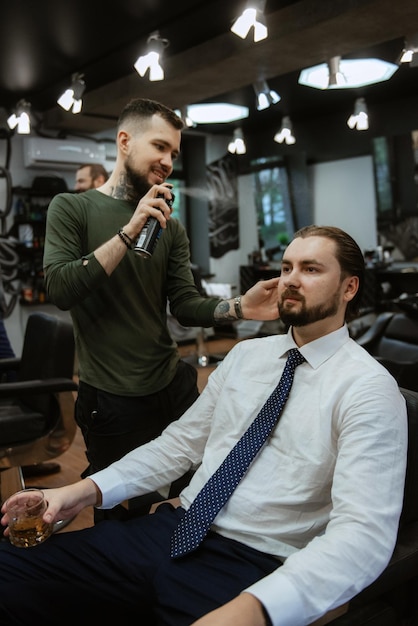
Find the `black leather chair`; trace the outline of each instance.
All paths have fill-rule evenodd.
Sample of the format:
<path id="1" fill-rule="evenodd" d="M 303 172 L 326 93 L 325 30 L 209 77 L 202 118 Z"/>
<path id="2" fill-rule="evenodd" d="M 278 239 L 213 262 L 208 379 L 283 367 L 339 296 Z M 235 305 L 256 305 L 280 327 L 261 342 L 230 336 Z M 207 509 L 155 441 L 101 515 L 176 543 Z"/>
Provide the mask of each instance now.
<path id="1" fill-rule="evenodd" d="M 396 626 L 405 625 L 415 626 L 418 622 L 418 392 L 401 388 L 407 403 L 409 444 L 408 448 L 407 467 L 403 507 L 396 546 L 389 564 L 377 580 L 350 601 L 347 612 L 331 622 L 332 626 Z M 378 476 L 374 480 L 378 481 Z"/>
<path id="2" fill-rule="evenodd" d="M 370 328 L 359 337 L 354 340 L 361 345 L 390 371 L 401 387 L 418 391 L 418 314 L 415 309 L 416 297 L 410 297 L 404 301 L 398 300 L 396 304 L 398 310 L 386 311 L 379 314 Z"/>
<path id="3" fill-rule="evenodd" d="M 79 387 L 73 379 L 75 355 L 75 348 L 72 323 L 55 316 L 40 312 L 29 314 L 26 326 L 21 357 L 0 359 L 0 373 L 16 369 L 16 382 L 1 382 L 0 387 L 0 484 L 2 501 L 13 491 L 25 485 L 20 467 L 44 462 L 57 457 L 66 451 L 73 441 L 76 431 L 76 424 L 74 418 L 75 393 Z"/>

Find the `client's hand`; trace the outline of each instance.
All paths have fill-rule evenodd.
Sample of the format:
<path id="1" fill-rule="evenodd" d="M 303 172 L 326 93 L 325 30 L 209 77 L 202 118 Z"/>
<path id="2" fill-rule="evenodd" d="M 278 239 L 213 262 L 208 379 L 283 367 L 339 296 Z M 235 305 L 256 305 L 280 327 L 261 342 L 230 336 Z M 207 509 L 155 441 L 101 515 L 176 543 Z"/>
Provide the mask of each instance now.
<path id="1" fill-rule="evenodd" d="M 94 506 L 100 502 L 100 493 L 94 482 L 91 479 L 87 478 L 73 484 L 59 488 L 43 490 L 48 504 L 46 511 L 43 517 L 44 521 L 48 523 L 54 523 L 58 521 L 69 519 L 75 516 L 83 509 L 88 506 Z M 1 509 L 2 517 L 0 521 L 3 526 L 8 526 L 8 517 L 4 503 Z M 7 527 L 4 532 L 4 536 L 8 536 L 9 532 Z M 13 494 L 8 500 L 9 502 L 14 498 Z"/>

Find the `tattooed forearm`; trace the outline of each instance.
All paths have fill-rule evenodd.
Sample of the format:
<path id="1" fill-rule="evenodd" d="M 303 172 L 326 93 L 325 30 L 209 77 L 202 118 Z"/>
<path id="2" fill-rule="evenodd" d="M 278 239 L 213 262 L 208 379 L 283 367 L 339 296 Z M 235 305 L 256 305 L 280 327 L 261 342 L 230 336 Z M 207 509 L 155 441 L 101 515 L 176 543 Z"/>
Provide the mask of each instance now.
<path id="1" fill-rule="evenodd" d="M 238 319 L 234 313 L 234 307 L 233 300 L 221 300 L 216 307 L 214 313 L 214 318 L 217 323 L 221 323 L 223 322 L 228 323 L 232 321 L 236 321 Z"/>

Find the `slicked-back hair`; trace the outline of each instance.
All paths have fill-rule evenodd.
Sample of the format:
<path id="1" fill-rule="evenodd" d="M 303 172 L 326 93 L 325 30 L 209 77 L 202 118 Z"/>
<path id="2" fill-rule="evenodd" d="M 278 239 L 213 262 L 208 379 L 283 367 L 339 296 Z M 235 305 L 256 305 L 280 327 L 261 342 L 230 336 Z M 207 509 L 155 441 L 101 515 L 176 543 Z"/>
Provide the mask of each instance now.
<path id="1" fill-rule="evenodd" d="M 358 314 L 364 286 L 365 266 L 364 257 L 362 252 L 355 240 L 347 233 L 341 229 L 331 226 L 324 226 L 311 225 L 302 228 L 295 233 L 294 238 L 307 238 L 313 236 L 325 237 L 335 242 L 336 246 L 336 257 L 341 269 L 341 279 L 353 276 L 357 276 L 359 280 L 359 286 L 356 294 L 352 300 L 348 302 L 345 315 L 346 321 L 350 321 L 355 318 Z"/>
<path id="2" fill-rule="evenodd" d="M 131 121 L 138 124 L 142 127 L 150 123 L 153 116 L 158 115 L 169 124 L 177 130 L 182 130 L 184 126 L 183 120 L 171 109 L 160 102 L 149 99 L 141 98 L 137 98 L 130 101 L 124 108 L 119 116 L 118 125 L 118 130 L 127 122 Z"/>

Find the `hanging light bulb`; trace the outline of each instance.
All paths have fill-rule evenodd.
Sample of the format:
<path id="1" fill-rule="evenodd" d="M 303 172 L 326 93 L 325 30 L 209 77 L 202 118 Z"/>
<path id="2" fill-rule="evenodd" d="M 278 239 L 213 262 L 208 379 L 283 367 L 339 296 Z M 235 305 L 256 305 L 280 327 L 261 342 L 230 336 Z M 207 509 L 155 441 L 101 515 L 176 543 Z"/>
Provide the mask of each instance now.
<path id="1" fill-rule="evenodd" d="M 354 112 L 347 121 L 347 125 L 352 129 L 356 128 L 358 130 L 367 130 L 369 127 L 367 106 L 364 98 L 358 98 L 355 102 Z"/>
<path id="2" fill-rule="evenodd" d="M 233 141 L 230 142 L 228 146 L 228 151 L 233 154 L 239 154 L 241 155 L 246 153 L 246 146 L 241 128 L 236 128 L 234 131 L 234 136 Z"/>
<path id="3" fill-rule="evenodd" d="M 329 79 L 328 80 L 328 89 L 335 88 L 340 88 L 346 85 L 347 81 L 345 77 L 340 68 L 341 56 L 336 56 L 331 58 L 328 62 Z"/>
<path id="4" fill-rule="evenodd" d="M 258 111 L 263 110 L 267 108 L 271 105 L 278 103 L 282 99 L 276 91 L 270 89 L 266 81 L 262 80 L 257 82 L 253 85 L 256 95 L 256 106 Z"/>
<path id="5" fill-rule="evenodd" d="M 254 0 L 247 3 L 247 7 L 240 16 L 236 19 L 231 28 L 232 32 L 243 39 L 245 39 L 252 28 L 254 29 L 254 42 L 258 42 L 268 37 L 268 30 L 266 25 L 264 16 L 265 0 Z"/>
<path id="6" fill-rule="evenodd" d="M 22 99 L 18 103 L 16 106 L 16 111 L 7 119 L 8 127 L 13 130 L 17 128 L 17 134 L 29 134 L 31 129 L 30 124 L 30 110 L 31 106 L 30 103 Z"/>
<path id="7" fill-rule="evenodd" d="M 84 74 L 76 73 L 72 75 L 72 82 L 70 87 L 64 91 L 62 95 L 58 98 L 57 102 L 63 109 L 67 111 L 71 110 L 73 114 L 81 113 L 82 107 L 82 96 L 85 90 Z"/>
<path id="8" fill-rule="evenodd" d="M 292 124 L 289 116 L 283 117 L 281 128 L 274 137 L 274 141 L 281 143 L 285 142 L 286 144 L 291 145 L 295 144 L 296 140 L 293 134 Z"/>
<path id="9" fill-rule="evenodd" d="M 405 40 L 404 47 L 400 56 L 399 63 L 410 63 L 412 67 L 417 65 L 417 61 L 418 55 L 417 56 L 418 48 L 418 35 L 416 35 L 409 37 Z"/>
<path id="10" fill-rule="evenodd" d="M 188 111 L 188 107 L 186 106 L 187 107 L 183 107 L 180 109 L 176 109 L 175 112 L 182 119 L 184 123 L 187 128 L 196 127 L 196 124 L 190 116 Z"/>
<path id="11" fill-rule="evenodd" d="M 169 40 L 161 38 L 159 32 L 156 31 L 149 36 L 147 41 L 148 47 L 148 53 L 139 57 L 134 65 L 135 68 L 141 77 L 145 76 L 148 69 L 149 71 L 149 81 L 159 81 L 164 79 L 164 71 L 161 65 L 161 60 L 164 49 L 169 45 Z"/>

